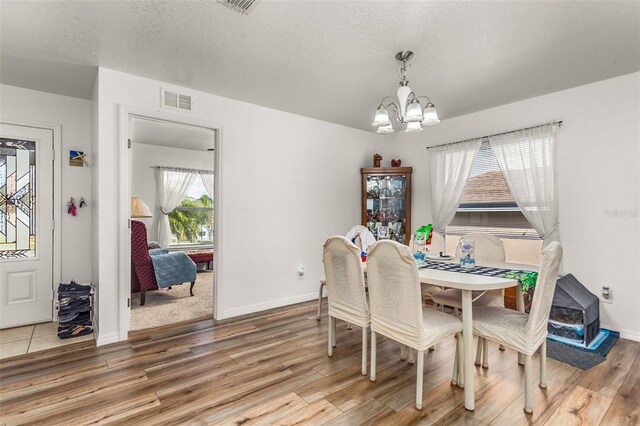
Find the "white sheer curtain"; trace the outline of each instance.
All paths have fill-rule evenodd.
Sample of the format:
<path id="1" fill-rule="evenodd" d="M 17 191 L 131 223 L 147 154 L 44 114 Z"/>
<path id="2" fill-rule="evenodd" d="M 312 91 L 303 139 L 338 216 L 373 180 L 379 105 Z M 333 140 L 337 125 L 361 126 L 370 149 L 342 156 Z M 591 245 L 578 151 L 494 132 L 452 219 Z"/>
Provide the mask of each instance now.
<path id="1" fill-rule="evenodd" d="M 444 235 L 446 226 L 451 222 L 459 205 L 468 179 L 476 156 L 481 146 L 482 138 L 478 138 L 470 141 L 447 145 L 433 147 L 428 150 L 429 155 L 431 186 L 431 207 L 434 230 L 441 235 Z"/>
<path id="2" fill-rule="evenodd" d="M 212 173 L 200 173 L 200 177 L 205 188 L 209 196 L 209 197 L 213 199 L 214 189 L 214 174 Z"/>
<path id="3" fill-rule="evenodd" d="M 163 169 L 158 169 L 158 199 L 161 211 L 164 215 L 159 218 L 158 235 L 158 241 L 161 247 L 167 247 L 170 243 L 172 239 L 168 215 L 172 211 L 183 201 L 189 189 L 196 178 L 198 174 L 191 172 L 176 171 Z"/>
<path id="4" fill-rule="evenodd" d="M 558 124 L 552 124 L 545 125 L 501 135 L 489 137 L 490 144 L 513 197 L 525 217 L 543 239 L 545 245 L 552 241 L 559 241 L 558 227 L 559 223 L 559 213 L 556 174 Z"/>

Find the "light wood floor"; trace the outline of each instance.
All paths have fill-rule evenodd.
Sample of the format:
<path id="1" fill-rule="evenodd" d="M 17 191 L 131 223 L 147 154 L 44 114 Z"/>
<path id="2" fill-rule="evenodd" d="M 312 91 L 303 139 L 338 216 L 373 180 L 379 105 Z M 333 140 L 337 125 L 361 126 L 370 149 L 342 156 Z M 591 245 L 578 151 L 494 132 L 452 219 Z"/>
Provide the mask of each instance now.
<path id="1" fill-rule="evenodd" d="M 453 358 L 453 338 L 426 355 L 424 381 L 424 410 L 419 412 L 414 409 L 415 368 L 400 360 L 398 345 L 384 338 L 379 344 L 377 383 L 372 383 L 360 373 L 360 329 L 349 330 L 340 322 L 333 359 L 326 356 L 326 313 L 321 323 L 315 320 L 315 304 L 311 302 L 240 319 L 217 323 L 207 321 L 136 334 L 127 342 L 97 348 L 87 342 L 0 361 L 0 415 L 2 424 L 83 424 L 95 422 L 130 424 L 227 424 L 231 425 L 310 424 L 386 424 L 479 424 L 618 425 L 638 423 L 640 412 L 640 344 L 621 339 L 610 353 L 606 362 L 586 372 L 548 359 L 548 389 L 544 391 L 535 386 L 534 415 L 528 418 L 523 412 L 523 369 L 517 365 L 516 354 L 510 351 L 500 352 L 492 345 L 489 370 L 476 369 L 476 412 L 467 412 L 463 406 L 463 391 L 449 384 Z"/>

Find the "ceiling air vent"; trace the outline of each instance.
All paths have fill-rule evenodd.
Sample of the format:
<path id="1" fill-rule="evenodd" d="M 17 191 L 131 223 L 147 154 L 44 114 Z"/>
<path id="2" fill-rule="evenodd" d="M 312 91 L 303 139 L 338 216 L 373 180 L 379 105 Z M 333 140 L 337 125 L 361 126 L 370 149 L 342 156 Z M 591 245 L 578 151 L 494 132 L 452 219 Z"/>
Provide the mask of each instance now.
<path id="1" fill-rule="evenodd" d="M 261 0 L 218 0 L 218 2 L 235 11 L 239 13 L 245 14 L 249 14 L 256 6 Z"/>
<path id="2" fill-rule="evenodd" d="M 189 95 L 179 93 L 175 91 L 169 90 L 162 90 L 162 95 L 161 106 L 165 108 L 177 109 L 187 111 L 191 111 L 193 106 L 192 101 L 192 97 Z"/>

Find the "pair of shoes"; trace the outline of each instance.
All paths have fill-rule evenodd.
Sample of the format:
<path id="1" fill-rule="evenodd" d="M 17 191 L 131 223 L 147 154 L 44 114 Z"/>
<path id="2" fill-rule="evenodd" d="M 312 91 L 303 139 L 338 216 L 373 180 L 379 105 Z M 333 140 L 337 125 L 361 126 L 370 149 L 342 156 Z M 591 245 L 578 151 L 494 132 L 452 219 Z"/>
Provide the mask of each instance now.
<path id="1" fill-rule="evenodd" d="M 65 328 L 67 328 L 71 325 L 84 325 L 88 326 L 92 325 L 91 320 L 91 316 L 89 312 L 82 312 L 78 313 L 74 313 L 61 316 L 59 314 L 59 323 L 58 332 Z"/>
<path id="2" fill-rule="evenodd" d="M 59 315 L 64 315 L 72 313 L 80 312 L 89 311 L 91 306 L 89 299 L 85 300 L 77 299 L 78 300 L 73 300 L 64 306 L 60 306 L 59 311 Z"/>
<path id="3" fill-rule="evenodd" d="M 57 333 L 59 338 L 64 339 L 70 338 L 77 337 L 93 333 L 92 327 L 84 326 L 80 325 L 76 325 L 65 328 Z"/>
<path id="4" fill-rule="evenodd" d="M 88 296 L 91 292 L 91 285 L 83 285 L 79 284 L 72 280 L 69 284 L 60 283 L 58 289 L 58 296 Z"/>

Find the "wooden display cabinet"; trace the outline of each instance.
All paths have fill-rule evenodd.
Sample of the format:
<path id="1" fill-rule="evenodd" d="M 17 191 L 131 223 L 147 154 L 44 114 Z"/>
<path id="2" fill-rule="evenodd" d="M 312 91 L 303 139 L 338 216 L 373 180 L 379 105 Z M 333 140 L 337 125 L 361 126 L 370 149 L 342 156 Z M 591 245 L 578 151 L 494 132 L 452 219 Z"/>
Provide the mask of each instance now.
<path id="1" fill-rule="evenodd" d="M 377 239 L 391 239 L 409 245 L 411 230 L 411 181 L 412 167 L 379 167 L 377 168 L 361 168 L 362 184 L 362 224 L 368 227 Z"/>

